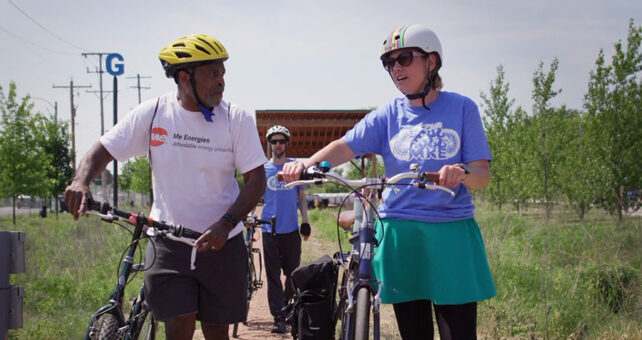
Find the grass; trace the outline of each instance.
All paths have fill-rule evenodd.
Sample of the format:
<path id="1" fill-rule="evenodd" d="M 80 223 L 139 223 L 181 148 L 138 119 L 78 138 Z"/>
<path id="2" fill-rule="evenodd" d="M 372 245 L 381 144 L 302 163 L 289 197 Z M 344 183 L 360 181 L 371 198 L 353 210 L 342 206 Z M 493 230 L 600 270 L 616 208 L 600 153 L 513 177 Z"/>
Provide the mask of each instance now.
<path id="1" fill-rule="evenodd" d="M 79 339 L 83 338 L 91 316 L 99 307 L 107 303 L 118 277 L 118 266 L 121 262 L 121 257 L 131 239 L 130 234 L 116 225 L 103 223 L 96 217 L 82 218 L 76 223 L 68 214 L 60 214 L 58 219 L 51 215 L 47 218 L 41 218 L 36 215 L 22 215 L 17 217 L 17 226 L 12 226 L 10 218 L 0 218 L 0 230 L 25 231 L 26 272 L 11 275 L 11 284 L 24 286 L 24 328 L 10 331 L 9 339 Z M 135 297 L 142 284 L 142 275 L 138 275 L 127 287 L 126 297 Z"/>
<path id="2" fill-rule="evenodd" d="M 583 221 L 579 221 L 573 213 L 564 209 L 555 210 L 552 220 L 545 222 L 539 210 L 531 209 L 522 214 L 498 211 L 481 203 L 477 210 L 477 220 L 483 233 L 490 265 L 498 292 L 496 297 L 479 303 L 478 332 L 480 338 L 495 339 L 615 339 L 642 339 L 642 296 L 640 288 L 642 281 L 642 217 L 629 217 L 624 225 L 617 226 L 614 217 L 592 210 Z M 312 260 L 324 253 L 332 254 L 336 249 L 336 209 L 309 211 L 311 224 L 322 240 L 310 240 L 315 243 L 304 249 L 304 262 Z M 382 333 L 387 339 L 399 338 L 391 307 L 384 304 L 382 311 Z M 320 247 L 325 241 L 335 245 L 325 248 Z"/>
<path id="3" fill-rule="evenodd" d="M 498 210 L 480 203 L 477 209 L 477 219 L 483 233 L 490 265 L 499 295 L 479 304 L 479 337 L 485 339 L 642 339 L 642 217 L 628 217 L 623 225 L 616 225 L 615 218 L 597 211 L 590 211 L 584 221 L 580 221 L 569 211 L 562 209 L 555 210 L 551 221 L 545 222 L 539 210 L 528 210 L 521 214 Z M 77 222 L 65 214 L 41 218 L 35 215 L 17 217 L 17 226 L 12 226 L 10 217 L 0 218 L 0 230 L 26 231 L 26 273 L 11 274 L 11 283 L 25 286 L 24 309 L 24 328 L 10 331 L 9 339 L 75 339 L 83 337 L 91 314 L 108 300 L 116 280 L 118 266 L 130 238 L 129 234 L 117 226 L 101 222 L 96 217 L 84 218 Z M 303 246 L 303 263 L 309 262 L 324 254 L 337 252 L 336 209 L 322 209 L 313 209 L 308 213 L 313 235 Z M 394 316 L 389 305 L 382 307 L 382 338 L 398 339 Z M 141 285 L 142 274 L 128 288 L 128 297 L 134 296 Z M 344 251 L 350 246 L 345 236 L 341 233 Z"/>

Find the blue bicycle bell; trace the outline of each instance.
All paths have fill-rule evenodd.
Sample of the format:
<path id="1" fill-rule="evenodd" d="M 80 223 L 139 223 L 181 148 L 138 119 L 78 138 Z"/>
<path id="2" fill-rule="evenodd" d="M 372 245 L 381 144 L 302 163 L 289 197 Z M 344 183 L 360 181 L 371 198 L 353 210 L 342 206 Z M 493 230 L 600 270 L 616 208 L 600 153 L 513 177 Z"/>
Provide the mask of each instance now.
<path id="1" fill-rule="evenodd" d="M 331 166 L 330 162 L 326 161 L 321 161 L 319 165 L 321 171 L 324 172 L 324 173 L 329 171 L 331 167 Z"/>

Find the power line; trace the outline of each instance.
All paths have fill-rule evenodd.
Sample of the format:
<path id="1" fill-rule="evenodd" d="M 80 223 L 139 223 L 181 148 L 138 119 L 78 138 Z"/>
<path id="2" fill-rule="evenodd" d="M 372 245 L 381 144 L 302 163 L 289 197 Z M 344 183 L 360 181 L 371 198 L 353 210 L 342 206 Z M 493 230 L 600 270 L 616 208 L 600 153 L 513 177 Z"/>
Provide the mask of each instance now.
<path id="1" fill-rule="evenodd" d="M 19 11 L 34 23 L 47 32 L 57 39 L 75 48 L 85 51 L 87 51 L 87 50 L 74 44 L 70 42 L 69 42 L 51 31 L 37 21 L 33 18 L 27 13 L 15 4 L 10 0 L 7 1 L 12 5 Z"/>
<path id="2" fill-rule="evenodd" d="M 15 34 L 2 27 L 0 27 L 0 31 L 3 31 L 9 35 L 12 36 L 20 41 L 28 43 L 36 47 L 46 50 L 46 51 L 70 55 L 74 53 L 54 50 L 40 45 L 30 41 Z"/>

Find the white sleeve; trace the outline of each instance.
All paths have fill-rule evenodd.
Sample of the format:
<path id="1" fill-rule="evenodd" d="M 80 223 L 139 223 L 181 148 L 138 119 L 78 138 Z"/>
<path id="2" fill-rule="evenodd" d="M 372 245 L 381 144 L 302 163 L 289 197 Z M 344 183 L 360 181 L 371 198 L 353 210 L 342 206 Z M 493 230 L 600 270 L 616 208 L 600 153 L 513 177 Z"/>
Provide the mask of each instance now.
<path id="1" fill-rule="evenodd" d="M 130 158 L 147 154 L 149 149 L 150 133 L 150 124 L 158 99 L 154 98 L 139 105 L 133 109 L 120 121 L 103 135 L 100 139 L 100 141 L 110 154 L 120 162 L 124 162 Z M 160 104 L 158 110 L 161 110 Z"/>
<path id="2" fill-rule="evenodd" d="M 232 125 L 232 129 L 234 141 L 235 161 L 235 166 L 241 173 L 245 173 L 267 162 L 267 159 L 261 146 L 257 128 L 251 116 L 243 109 L 230 103 L 231 106 L 230 111 Z"/>

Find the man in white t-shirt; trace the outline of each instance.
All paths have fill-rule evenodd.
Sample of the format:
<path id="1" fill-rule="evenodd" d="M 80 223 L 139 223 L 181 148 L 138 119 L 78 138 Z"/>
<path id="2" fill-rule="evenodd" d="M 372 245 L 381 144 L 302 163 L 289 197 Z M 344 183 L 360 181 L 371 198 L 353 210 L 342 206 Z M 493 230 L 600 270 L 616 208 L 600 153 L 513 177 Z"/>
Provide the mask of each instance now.
<path id="1" fill-rule="evenodd" d="M 86 213 L 88 203 L 92 198 L 89 187 L 90 181 L 103 171 L 113 159 L 124 161 L 132 157 L 149 154 L 153 175 L 154 202 L 150 214 L 152 218 L 174 224 L 180 224 L 204 234 L 194 243 L 199 252 L 195 260 L 196 270 L 190 270 L 189 265 L 192 248 L 182 243 L 157 239 L 147 250 L 146 263 L 155 263 L 145 274 L 145 285 L 148 302 L 156 319 L 165 322 L 166 338 L 171 339 L 192 339 L 195 327 L 195 320 L 199 320 L 206 339 L 227 339 L 228 324 L 244 321 L 246 313 L 247 256 L 241 232 L 243 227 L 239 222 L 257 203 L 264 191 L 266 182 L 263 164 L 267 161 L 261 147 L 257 129 L 251 116 L 243 109 L 222 99 L 224 87 L 225 61 L 229 55 L 220 42 L 210 36 L 199 34 L 182 37 L 163 48 L 158 54 L 166 74 L 177 82 L 177 91 L 142 103 L 101 138 L 81 160 L 74 179 L 65 191 L 65 200 L 75 218 Z M 244 186 L 241 191 L 235 178 L 236 169 L 243 174 Z"/>

